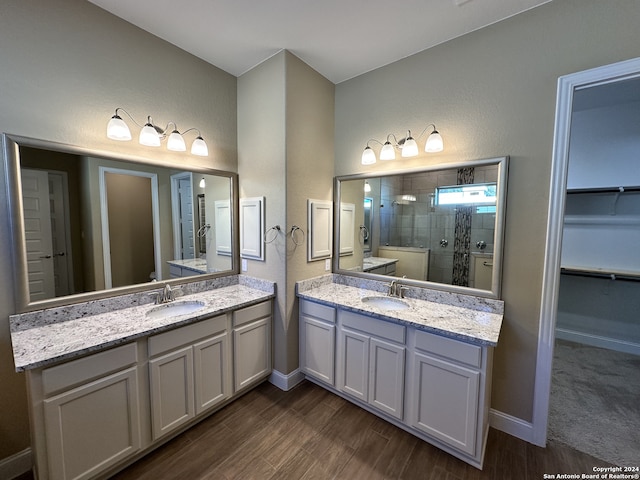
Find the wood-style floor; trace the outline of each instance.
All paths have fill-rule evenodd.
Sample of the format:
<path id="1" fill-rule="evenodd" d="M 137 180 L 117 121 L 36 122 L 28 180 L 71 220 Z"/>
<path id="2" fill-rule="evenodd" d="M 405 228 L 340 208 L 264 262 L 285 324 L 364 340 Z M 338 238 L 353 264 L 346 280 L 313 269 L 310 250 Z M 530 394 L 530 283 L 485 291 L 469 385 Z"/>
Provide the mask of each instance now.
<path id="1" fill-rule="evenodd" d="M 209 479 L 285 479 L 289 480 L 336 479 L 417 479 L 432 480 L 482 479 L 535 480 L 543 478 L 543 473 L 593 473 L 593 467 L 605 465 L 602 461 L 558 444 L 540 448 L 493 429 L 490 432 L 483 472 L 470 466 L 337 396 L 309 382 L 305 382 L 285 393 L 267 382 L 263 384 L 117 475 L 112 480 Z"/>
<path id="2" fill-rule="evenodd" d="M 266 479 L 307 480 L 346 479 L 353 480 L 397 479 L 444 480 L 472 479 L 540 480 L 544 473 L 593 473 L 593 467 L 607 465 L 601 461 L 560 444 L 552 444 L 545 448 L 537 447 L 491 428 L 486 454 L 484 469 L 481 471 L 426 443 L 337 396 L 309 382 L 305 381 L 287 393 L 266 382 L 116 475 L 110 480 L 185 480 Z"/>

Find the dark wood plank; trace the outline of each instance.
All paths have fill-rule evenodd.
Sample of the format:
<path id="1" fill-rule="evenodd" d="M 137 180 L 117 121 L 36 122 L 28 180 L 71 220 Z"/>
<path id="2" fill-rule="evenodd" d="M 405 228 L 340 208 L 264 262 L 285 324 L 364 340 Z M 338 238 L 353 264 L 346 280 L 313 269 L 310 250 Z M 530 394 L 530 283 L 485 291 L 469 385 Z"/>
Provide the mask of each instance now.
<path id="1" fill-rule="evenodd" d="M 114 476 L 113 480 L 158 480 L 182 478 L 193 480 L 272 479 L 326 480 L 330 479 L 483 480 L 510 479 L 535 480 L 543 478 L 544 473 L 591 473 L 594 466 L 604 466 L 608 464 L 558 443 L 550 443 L 547 448 L 540 448 L 501 432 L 490 429 L 484 468 L 479 470 L 469 465 L 310 382 L 305 382 L 286 393 L 266 382 Z M 32 475 L 22 475 L 19 480 L 32 480 Z"/>

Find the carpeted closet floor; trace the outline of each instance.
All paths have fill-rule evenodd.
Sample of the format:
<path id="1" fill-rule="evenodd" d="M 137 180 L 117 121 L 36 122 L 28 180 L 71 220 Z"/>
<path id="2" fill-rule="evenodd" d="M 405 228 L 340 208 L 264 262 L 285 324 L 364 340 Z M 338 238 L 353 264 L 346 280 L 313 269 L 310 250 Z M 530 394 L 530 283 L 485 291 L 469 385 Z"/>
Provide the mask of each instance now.
<path id="1" fill-rule="evenodd" d="M 640 356 L 585 345 L 556 339 L 552 379 L 549 417 L 548 438 L 565 444 L 578 450 L 619 466 L 640 466 Z"/>

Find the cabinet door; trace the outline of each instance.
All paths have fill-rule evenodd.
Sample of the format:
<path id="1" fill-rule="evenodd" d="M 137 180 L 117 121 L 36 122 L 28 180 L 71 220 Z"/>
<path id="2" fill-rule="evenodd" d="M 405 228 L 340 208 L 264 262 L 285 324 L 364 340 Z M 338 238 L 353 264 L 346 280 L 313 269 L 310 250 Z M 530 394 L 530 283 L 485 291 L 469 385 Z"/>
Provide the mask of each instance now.
<path id="1" fill-rule="evenodd" d="M 226 399 L 231 394 L 227 390 L 227 360 L 228 338 L 226 333 L 224 333 L 193 345 L 194 362 L 196 415 Z"/>
<path id="2" fill-rule="evenodd" d="M 368 397 L 369 355 L 369 349 L 370 337 L 347 329 L 340 328 L 340 354 L 341 361 L 339 367 L 340 371 L 338 388 L 347 393 L 366 402 Z"/>
<path id="3" fill-rule="evenodd" d="M 412 421 L 412 426 L 455 448 L 471 455 L 475 454 L 478 411 L 478 397 L 480 373 L 427 355 L 414 353 L 414 409 Z"/>
<path id="4" fill-rule="evenodd" d="M 233 330 L 234 350 L 234 364 L 235 372 L 234 379 L 235 391 L 238 391 L 254 382 L 262 377 L 266 377 L 271 371 L 271 318 L 270 316 L 237 328 Z"/>
<path id="5" fill-rule="evenodd" d="M 100 379 L 48 399 L 44 401 L 45 432 L 48 455 L 50 479 L 74 479 L 78 480 L 93 477 L 102 471 L 136 452 L 140 447 L 140 435 L 137 370 L 133 367 Z"/>
<path id="6" fill-rule="evenodd" d="M 194 403 L 193 358 L 192 348 L 190 346 L 165 355 L 149 361 L 151 390 L 152 426 L 154 440 L 182 425 L 194 417 Z"/>
<path id="7" fill-rule="evenodd" d="M 404 391 L 405 348 L 376 338 L 371 338 L 370 344 L 369 401 L 371 405 L 398 419 L 403 420 Z"/>
<path id="8" fill-rule="evenodd" d="M 301 367 L 303 372 L 313 377 L 334 386 L 335 333 L 335 325 L 320 321 L 314 319 L 306 316 L 301 316 L 302 335 L 301 356 Z"/>

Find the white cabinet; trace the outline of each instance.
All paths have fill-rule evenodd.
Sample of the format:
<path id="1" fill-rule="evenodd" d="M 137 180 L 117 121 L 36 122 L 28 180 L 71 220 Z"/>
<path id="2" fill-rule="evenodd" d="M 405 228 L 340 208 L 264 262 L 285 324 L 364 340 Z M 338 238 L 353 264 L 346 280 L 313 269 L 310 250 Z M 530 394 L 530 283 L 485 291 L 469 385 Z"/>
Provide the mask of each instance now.
<path id="1" fill-rule="evenodd" d="M 40 386 L 44 398 L 42 406 L 44 429 L 35 438 L 38 478 L 63 479 L 86 479 L 94 476 L 137 452 L 141 447 L 139 391 L 136 344 L 130 344 L 64 364 L 42 370 Z M 46 459 L 40 458 L 46 451 Z"/>
<path id="2" fill-rule="evenodd" d="M 335 385 L 335 371 L 334 367 L 335 359 L 335 309 L 327 306 L 300 299 L 300 368 L 302 372 L 318 380 L 333 386 Z"/>
<path id="3" fill-rule="evenodd" d="M 267 377 L 272 371 L 271 335 L 272 313 L 272 303 L 268 301 L 239 310 L 233 313 L 234 388 L 237 392 Z"/>
<path id="4" fill-rule="evenodd" d="M 442 443 L 470 456 L 481 464 L 483 448 L 478 448 L 484 443 L 488 421 L 488 406 L 485 401 L 488 386 L 486 380 L 487 349 L 480 346 L 466 343 L 421 331 L 416 331 L 411 335 L 413 348 L 410 356 L 412 375 L 410 385 L 410 411 L 408 417 L 411 426 Z"/>
<path id="5" fill-rule="evenodd" d="M 355 403 L 476 467 L 481 469 L 487 436 L 491 386 L 492 348 L 437 335 L 409 326 L 319 304 L 305 299 L 300 299 L 300 368 L 305 375 Z"/>
<path id="6" fill-rule="evenodd" d="M 139 339 L 134 342 L 45 368 L 29 369 L 27 374 L 34 469 L 39 480 L 77 480 L 107 477 L 159 445 L 169 437 L 194 424 L 232 399 L 234 395 L 233 388 L 245 391 L 267 377 L 271 371 L 271 339 L 272 301 L 268 300 L 255 305 Z"/>
<path id="7" fill-rule="evenodd" d="M 345 311 L 339 311 L 338 316 L 337 388 L 350 395 L 395 418 L 402 420 L 404 411 L 405 341 L 406 330 L 404 326 Z"/>
<path id="8" fill-rule="evenodd" d="M 153 440 L 157 439 L 185 424 L 199 414 L 221 402 L 230 396 L 227 326 L 227 317 L 223 315 L 153 336 L 148 339 L 151 398 L 152 426 Z"/>
<path id="9" fill-rule="evenodd" d="M 464 368 L 449 362 L 427 355 L 417 353 L 413 355 L 414 368 L 415 408 L 412 420 L 412 426 L 452 446 L 470 454 L 475 454 L 475 438 L 477 423 L 477 412 L 479 377 L 479 372 Z"/>

